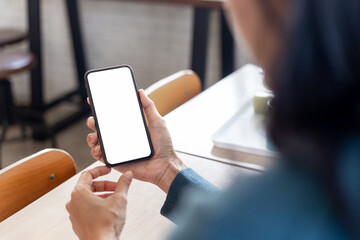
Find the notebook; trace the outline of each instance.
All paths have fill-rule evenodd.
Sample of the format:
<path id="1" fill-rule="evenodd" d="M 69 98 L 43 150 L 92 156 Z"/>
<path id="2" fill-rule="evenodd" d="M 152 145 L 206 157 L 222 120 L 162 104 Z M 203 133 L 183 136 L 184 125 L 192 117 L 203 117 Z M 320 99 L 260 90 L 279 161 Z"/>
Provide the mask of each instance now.
<path id="1" fill-rule="evenodd" d="M 271 144 L 266 136 L 265 120 L 265 115 L 261 114 L 256 114 L 254 111 L 253 102 L 250 98 L 235 114 L 212 135 L 212 141 L 216 147 L 231 150 L 269 157 L 276 157 L 277 153 L 271 149 Z"/>

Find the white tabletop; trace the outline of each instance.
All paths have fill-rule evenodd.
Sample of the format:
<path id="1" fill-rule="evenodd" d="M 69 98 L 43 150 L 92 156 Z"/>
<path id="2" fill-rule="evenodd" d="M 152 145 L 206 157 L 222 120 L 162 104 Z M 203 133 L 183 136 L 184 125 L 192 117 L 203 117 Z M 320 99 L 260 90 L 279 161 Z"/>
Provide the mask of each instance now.
<path id="1" fill-rule="evenodd" d="M 0 223 L 0 227 L 1 239 L 11 240 L 26 239 L 77 239 L 72 229 L 68 214 L 65 208 L 65 204 L 69 201 L 71 192 L 79 177 L 80 173 L 78 174 L 12 216 Z M 166 196 L 160 189 L 151 184 L 134 180 L 130 188 L 128 196 L 127 219 L 126 224 L 120 239 L 132 240 L 145 239 L 165 239 L 174 226 L 172 222 L 160 215 L 160 210 Z M 220 187 L 224 187 L 230 183 L 235 176 L 239 174 L 246 175 L 258 174 L 252 171 L 184 154 L 179 153 L 179 155 L 188 166 L 192 168 L 214 184 Z M 116 181 L 121 174 L 113 170 L 106 178 L 108 180 Z M 101 163 L 95 163 L 88 168 L 93 168 Z"/>
<path id="2" fill-rule="evenodd" d="M 210 159 L 224 162 L 234 164 L 239 166 L 256 170 L 263 170 L 265 166 L 271 165 L 275 159 L 239 152 L 226 150 L 214 147 L 213 143 L 211 139 L 212 135 L 235 114 L 242 107 L 251 99 L 258 86 L 259 80 L 262 76 L 257 66 L 248 64 L 222 80 L 167 115 L 165 118 L 172 137 L 175 149 L 181 152 Z"/>

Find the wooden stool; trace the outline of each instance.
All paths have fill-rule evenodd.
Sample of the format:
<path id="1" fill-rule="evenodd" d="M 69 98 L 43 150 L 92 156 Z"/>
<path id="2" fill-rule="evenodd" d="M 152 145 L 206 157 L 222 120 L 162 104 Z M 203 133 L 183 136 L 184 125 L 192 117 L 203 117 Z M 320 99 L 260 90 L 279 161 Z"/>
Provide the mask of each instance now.
<path id="1" fill-rule="evenodd" d="M 3 47 L 7 45 L 17 43 L 22 41 L 26 39 L 27 38 L 27 34 L 23 32 L 17 30 L 11 29 L 0 29 L 0 47 Z"/>
<path id="2" fill-rule="evenodd" d="M 35 64 L 35 59 L 33 55 L 28 53 L 0 53 L 0 118 L 2 126 L 2 131 L 0 135 L 0 169 L 1 167 L 1 143 L 5 140 L 6 134 L 9 124 L 13 121 L 20 123 L 15 110 L 15 106 L 13 100 L 12 90 L 10 80 L 9 82 L 9 77 L 13 74 L 31 69 Z M 21 123 L 22 128 L 22 132 L 24 136 L 24 127 Z"/>

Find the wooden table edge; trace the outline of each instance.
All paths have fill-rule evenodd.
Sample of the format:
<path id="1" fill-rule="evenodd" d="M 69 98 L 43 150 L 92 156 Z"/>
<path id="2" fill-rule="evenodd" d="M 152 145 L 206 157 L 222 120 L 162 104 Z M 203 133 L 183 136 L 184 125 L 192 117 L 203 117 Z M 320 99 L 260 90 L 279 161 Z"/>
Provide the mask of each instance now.
<path id="1" fill-rule="evenodd" d="M 225 164 L 237 167 L 242 168 L 249 170 L 258 171 L 256 172 L 261 172 L 265 171 L 265 167 L 260 165 L 249 163 L 232 160 L 228 159 L 214 157 L 210 158 L 212 157 L 203 156 L 186 152 L 179 150 L 175 150 L 175 152 L 183 154 L 200 158 Z"/>

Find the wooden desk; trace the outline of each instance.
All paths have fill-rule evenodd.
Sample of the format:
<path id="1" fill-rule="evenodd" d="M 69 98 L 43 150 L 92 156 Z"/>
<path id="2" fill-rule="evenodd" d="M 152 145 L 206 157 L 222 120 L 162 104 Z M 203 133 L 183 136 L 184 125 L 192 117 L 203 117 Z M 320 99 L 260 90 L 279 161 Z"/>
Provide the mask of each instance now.
<path id="1" fill-rule="evenodd" d="M 76 239 L 71 226 L 65 206 L 70 197 L 70 194 L 79 177 L 79 173 L 55 189 L 4 221 L 0 225 L 1 238 L 9 240 L 26 239 Z M 129 197 L 127 213 L 127 221 L 120 239 L 133 240 L 143 239 L 152 240 L 165 239 L 168 234 L 174 226 L 172 222 L 161 216 L 159 211 L 166 197 L 164 193 L 154 185 L 134 180 L 129 191 Z M 188 155 L 179 153 L 184 162 L 219 187 L 223 187 L 229 184 L 232 179 L 238 174 L 247 175 L 253 175 L 258 173 L 252 171 L 217 162 Z M 116 181 L 120 175 L 118 172 L 114 171 L 106 178 Z M 100 163 L 95 163 L 88 168 L 94 167 Z"/>
<path id="2" fill-rule="evenodd" d="M 264 170 L 264 166 L 271 164 L 275 161 L 270 158 L 214 148 L 212 143 L 211 136 L 244 105 L 244 102 L 252 99 L 252 95 L 256 90 L 256 83 L 262 78 L 258 68 L 254 65 L 247 65 L 215 84 L 211 87 L 166 116 L 167 125 L 170 131 L 173 141 L 175 149 L 178 151 L 209 159 L 221 161 L 256 170 Z"/>

